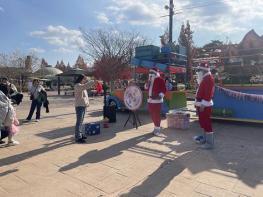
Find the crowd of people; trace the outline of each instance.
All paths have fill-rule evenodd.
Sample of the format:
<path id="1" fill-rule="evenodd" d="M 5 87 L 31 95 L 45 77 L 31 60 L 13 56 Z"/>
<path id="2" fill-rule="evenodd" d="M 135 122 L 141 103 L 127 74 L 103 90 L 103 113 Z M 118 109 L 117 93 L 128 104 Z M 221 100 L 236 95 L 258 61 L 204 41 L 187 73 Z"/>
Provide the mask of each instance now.
<path id="1" fill-rule="evenodd" d="M 17 145 L 20 143 L 14 139 L 14 135 L 18 134 L 19 128 L 19 122 L 16 116 L 16 111 L 15 106 L 20 104 L 23 98 L 23 94 L 19 92 L 14 84 L 10 83 L 8 79 L 5 77 L 0 80 L 0 144 L 5 143 L 4 139 L 8 137 L 7 145 Z M 42 104 L 46 108 L 46 112 L 49 112 L 49 106 L 48 108 L 49 102 L 47 96 L 47 94 L 45 90 L 38 79 L 34 79 L 31 86 L 29 88 L 29 92 L 31 103 L 30 110 L 28 116 L 24 122 L 27 122 L 31 121 L 33 114 L 36 108 L 36 121 L 38 122 L 40 119 L 40 113 Z"/>

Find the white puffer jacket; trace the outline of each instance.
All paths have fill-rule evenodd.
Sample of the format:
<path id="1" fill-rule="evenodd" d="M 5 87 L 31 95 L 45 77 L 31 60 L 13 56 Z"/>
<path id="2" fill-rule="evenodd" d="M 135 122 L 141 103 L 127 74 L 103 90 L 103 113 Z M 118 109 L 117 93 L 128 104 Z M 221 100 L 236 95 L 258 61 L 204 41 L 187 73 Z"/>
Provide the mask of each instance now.
<path id="1" fill-rule="evenodd" d="M 15 112 L 13 106 L 11 105 L 11 101 L 1 90 L 0 93 L 0 126 L 2 125 L 7 127 L 11 127 L 14 120 Z"/>

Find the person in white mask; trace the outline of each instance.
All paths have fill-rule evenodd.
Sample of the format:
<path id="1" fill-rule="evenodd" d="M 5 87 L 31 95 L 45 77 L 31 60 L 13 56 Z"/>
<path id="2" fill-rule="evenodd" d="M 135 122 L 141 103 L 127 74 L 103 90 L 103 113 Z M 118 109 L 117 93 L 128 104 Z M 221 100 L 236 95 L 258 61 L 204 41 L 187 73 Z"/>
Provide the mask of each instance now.
<path id="1" fill-rule="evenodd" d="M 204 131 L 203 135 L 197 136 L 194 137 L 195 142 L 199 144 L 203 144 L 202 148 L 208 149 L 212 149 L 214 146 L 214 134 L 211 121 L 212 109 L 213 103 L 212 99 L 214 94 L 214 85 L 215 87 L 214 79 L 210 71 L 210 69 L 208 63 L 201 63 L 198 68 L 197 73 L 198 79 L 197 77 L 198 84 L 199 86 L 196 94 L 196 98 L 195 105 L 199 119 L 200 126 L 203 130 Z"/>
<path id="2" fill-rule="evenodd" d="M 161 130 L 160 126 L 161 122 L 161 104 L 163 103 L 163 99 L 166 92 L 166 89 L 164 80 L 161 78 L 159 73 L 157 69 L 155 68 L 149 70 L 149 78 L 148 82 L 145 87 L 148 91 L 148 107 L 151 117 L 152 120 L 154 124 L 154 127 L 153 134 L 158 136 L 159 135 L 160 135 Z"/>

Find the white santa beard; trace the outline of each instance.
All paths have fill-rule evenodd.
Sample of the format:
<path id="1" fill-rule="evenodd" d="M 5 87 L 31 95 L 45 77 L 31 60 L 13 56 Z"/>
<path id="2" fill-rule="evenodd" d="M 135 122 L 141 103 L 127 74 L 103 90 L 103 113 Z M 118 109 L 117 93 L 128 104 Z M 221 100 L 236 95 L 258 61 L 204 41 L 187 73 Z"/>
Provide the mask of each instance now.
<path id="1" fill-rule="evenodd" d="M 197 82 L 200 86 L 200 84 L 203 78 L 204 74 L 202 71 L 198 71 L 200 72 L 197 72 Z"/>

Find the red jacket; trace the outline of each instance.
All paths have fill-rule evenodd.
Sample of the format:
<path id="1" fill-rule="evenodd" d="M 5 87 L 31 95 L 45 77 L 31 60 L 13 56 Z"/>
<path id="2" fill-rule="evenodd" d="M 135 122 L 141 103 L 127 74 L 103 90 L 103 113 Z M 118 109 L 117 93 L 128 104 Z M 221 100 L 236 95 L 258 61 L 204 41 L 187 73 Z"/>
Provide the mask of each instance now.
<path id="1" fill-rule="evenodd" d="M 148 91 L 148 103 L 161 103 L 163 102 L 163 98 L 166 92 L 166 90 L 165 81 L 160 77 L 158 77 L 154 79 L 153 84 L 152 82 L 150 83 L 148 89 L 147 87 Z M 160 97 L 162 98 L 157 98 Z"/>
<path id="2" fill-rule="evenodd" d="M 196 97 L 196 101 L 195 105 L 198 106 L 203 105 L 207 107 L 214 105 L 212 100 L 214 93 L 214 89 L 215 85 L 213 75 L 212 77 L 211 73 L 208 73 L 204 75 L 204 77 L 201 82 L 197 91 Z"/>
<path id="3" fill-rule="evenodd" d="M 97 93 L 102 93 L 103 88 L 101 83 L 99 81 L 96 85 L 96 89 Z"/>

